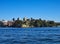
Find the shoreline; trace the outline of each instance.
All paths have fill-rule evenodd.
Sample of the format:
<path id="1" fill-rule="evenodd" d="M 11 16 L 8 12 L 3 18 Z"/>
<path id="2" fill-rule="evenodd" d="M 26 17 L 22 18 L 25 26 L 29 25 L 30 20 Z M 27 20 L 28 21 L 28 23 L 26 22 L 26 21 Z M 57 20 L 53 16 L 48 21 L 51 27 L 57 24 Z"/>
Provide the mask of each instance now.
<path id="1" fill-rule="evenodd" d="M 39 27 L 15 27 L 9 26 L 11 27 L 7 26 L 4 26 L 0 27 L 1 28 L 44 28 L 42 27 L 46 28 L 51 27 L 49 28 L 54 27 L 60 27 L 60 26 L 51 26 L 43 27 L 45 26 Z"/>

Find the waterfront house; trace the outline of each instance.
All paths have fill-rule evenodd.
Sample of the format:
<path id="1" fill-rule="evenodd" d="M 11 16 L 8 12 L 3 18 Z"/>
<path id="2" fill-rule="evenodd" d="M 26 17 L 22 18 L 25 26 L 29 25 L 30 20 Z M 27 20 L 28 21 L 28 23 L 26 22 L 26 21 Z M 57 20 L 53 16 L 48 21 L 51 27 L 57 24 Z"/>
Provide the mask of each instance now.
<path id="1" fill-rule="evenodd" d="M 5 26 L 9 25 L 6 23 L 9 21 L 6 20 L 4 20 L 2 21 L 4 26 Z"/>
<path id="2" fill-rule="evenodd" d="M 8 21 L 7 24 L 8 26 L 12 26 L 14 22 L 12 21 Z"/>

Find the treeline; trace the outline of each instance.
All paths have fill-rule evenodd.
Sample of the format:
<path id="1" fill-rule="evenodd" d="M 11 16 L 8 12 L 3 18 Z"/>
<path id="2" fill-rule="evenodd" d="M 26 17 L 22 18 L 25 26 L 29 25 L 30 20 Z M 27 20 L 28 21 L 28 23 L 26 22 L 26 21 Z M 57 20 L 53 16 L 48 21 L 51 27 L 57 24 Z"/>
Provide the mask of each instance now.
<path id="1" fill-rule="evenodd" d="M 23 20 L 20 20 L 18 17 L 17 20 L 15 18 L 11 19 L 13 20 L 13 22 L 9 21 L 11 22 L 7 22 L 7 25 L 4 25 L 3 21 L 0 21 L 0 27 L 55 27 L 60 26 L 60 23 L 52 21 L 48 21 L 40 19 L 32 19 L 34 18 L 29 19 L 23 18 Z"/>

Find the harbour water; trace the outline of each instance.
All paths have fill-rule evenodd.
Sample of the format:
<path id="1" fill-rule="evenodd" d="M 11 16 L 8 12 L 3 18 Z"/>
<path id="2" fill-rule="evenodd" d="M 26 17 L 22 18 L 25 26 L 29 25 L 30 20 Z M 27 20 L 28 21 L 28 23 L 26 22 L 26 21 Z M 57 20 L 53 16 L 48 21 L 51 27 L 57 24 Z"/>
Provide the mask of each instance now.
<path id="1" fill-rule="evenodd" d="M 57 27 L 52 28 L 48 27 L 49 28 L 0 28 L 0 44 L 60 44 L 60 28 L 55 28 Z"/>

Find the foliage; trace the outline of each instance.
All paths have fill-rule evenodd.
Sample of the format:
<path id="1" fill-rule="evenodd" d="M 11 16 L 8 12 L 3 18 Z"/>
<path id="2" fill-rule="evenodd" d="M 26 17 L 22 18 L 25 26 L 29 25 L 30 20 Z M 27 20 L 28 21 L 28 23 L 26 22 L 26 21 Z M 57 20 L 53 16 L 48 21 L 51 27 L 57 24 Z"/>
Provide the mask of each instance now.
<path id="1" fill-rule="evenodd" d="M 60 23 L 52 21 L 50 21 L 42 20 L 41 18 L 37 19 L 32 19 L 34 18 L 24 20 L 24 17 L 23 20 L 20 20 L 18 17 L 16 21 L 14 17 L 12 20 L 13 20 L 13 25 L 12 23 L 11 27 L 22 27 L 23 23 L 24 25 L 28 25 L 30 27 L 53 27 L 60 26 Z M 4 25 L 2 21 L 0 21 L 0 27 L 3 27 Z M 7 25 L 7 27 L 8 27 L 8 26 Z"/>

